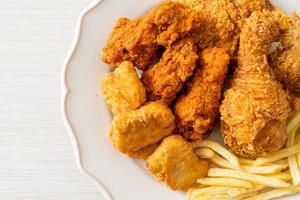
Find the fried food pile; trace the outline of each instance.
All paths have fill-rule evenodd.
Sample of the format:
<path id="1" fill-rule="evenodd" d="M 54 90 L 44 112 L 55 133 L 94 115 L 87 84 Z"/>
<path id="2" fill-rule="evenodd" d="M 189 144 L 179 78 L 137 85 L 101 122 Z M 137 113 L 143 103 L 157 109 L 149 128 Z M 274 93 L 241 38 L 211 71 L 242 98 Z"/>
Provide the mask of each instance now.
<path id="1" fill-rule="evenodd" d="M 103 95 L 111 112 L 115 115 L 109 132 L 109 137 L 114 147 L 125 155 L 146 160 L 148 170 L 157 180 L 162 181 L 171 188 L 177 190 L 185 190 L 191 187 L 197 179 L 205 177 L 210 167 L 205 159 L 197 157 L 190 142 L 203 142 L 211 133 L 219 120 L 225 144 L 237 155 L 253 159 L 275 152 L 284 147 L 287 141 L 287 120 L 300 106 L 300 18 L 294 13 L 288 16 L 277 9 L 267 0 L 175 0 L 163 2 L 142 16 L 136 19 L 121 18 L 114 27 L 103 50 L 102 60 L 115 70 L 105 75 L 101 85 Z M 275 50 L 270 49 L 277 43 Z"/>

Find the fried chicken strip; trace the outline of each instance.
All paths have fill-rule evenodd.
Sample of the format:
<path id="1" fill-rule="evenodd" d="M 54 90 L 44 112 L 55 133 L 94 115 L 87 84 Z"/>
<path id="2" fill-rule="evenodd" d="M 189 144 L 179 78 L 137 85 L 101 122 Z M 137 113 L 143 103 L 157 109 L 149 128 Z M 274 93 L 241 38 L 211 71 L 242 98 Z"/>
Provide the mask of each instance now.
<path id="1" fill-rule="evenodd" d="M 288 100 L 288 96 L 274 75 L 272 70 L 268 63 L 267 57 L 272 43 L 279 34 L 279 26 L 274 17 L 273 13 L 268 11 L 254 12 L 251 17 L 247 19 L 241 31 L 238 64 L 233 77 L 230 88 L 225 92 L 223 101 L 220 108 L 221 118 L 221 130 L 226 144 L 236 153 L 244 157 L 255 158 L 261 156 L 265 156 L 267 153 L 276 151 L 283 147 L 287 138 L 286 122 L 291 112 L 291 108 Z"/>
<path id="2" fill-rule="evenodd" d="M 147 91 L 148 95 L 151 100 L 161 100 L 166 103 L 169 104 L 175 99 L 176 95 L 181 89 L 183 85 L 189 77 L 191 77 L 196 66 L 196 62 L 198 58 L 195 45 L 193 39 L 186 38 L 175 43 L 169 48 L 167 48 L 159 62 L 151 68 L 142 74 L 142 78 L 141 79 Z"/>
<path id="3" fill-rule="evenodd" d="M 164 139 L 160 145 L 151 156 L 148 157 L 147 162 L 147 167 L 150 173 L 155 176 L 157 180 L 162 181 L 172 189 L 177 190 L 184 190 L 189 188 L 198 178 L 202 178 L 206 176 L 208 172 L 209 168 L 208 162 L 204 160 L 198 158 L 196 154 L 193 152 L 193 148 L 191 144 L 190 144 L 179 135 L 173 135 L 175 136 L 170 136 Z"/>
<path id="4" fill-rule="evenodd" d="M 196 72 L 191 83 L 189 84 L 187 94 L 180 96 L 175 105 L 175 115 L 177 119 L 177 125 L 179 133 L 183 135 L 186 139 L 197 140 L 201 140 L 208 136 L 212 130 L 214 122 L 219 113 L 219 108 L 223 83 L 228 70 L 229 56 L 224 49 L 218 48 L 214 48 L 212 49 L 207 49 L 202 52 L 200 57 L 201 67 Z"/>
<path id="5" fill-rule="evenodd" d="M 110 35 L 106 45 L 103 50 L 102 60 L 113 67 L 117 67 L 119 63 L 125 60 L 129 60 L 130 61 L 141 70 L 146 70 L 154 61 L 157 53 L 158 45 L 169 46 L 175 41 L 185 36 L 191 30 L 200 26 L 202 22 L 202 16 L 188 7 L 182 4 L 173 2 L 163 2 L 145 15 L 135 20 L 130 20 L 126 18 L 121 18 Z"/>

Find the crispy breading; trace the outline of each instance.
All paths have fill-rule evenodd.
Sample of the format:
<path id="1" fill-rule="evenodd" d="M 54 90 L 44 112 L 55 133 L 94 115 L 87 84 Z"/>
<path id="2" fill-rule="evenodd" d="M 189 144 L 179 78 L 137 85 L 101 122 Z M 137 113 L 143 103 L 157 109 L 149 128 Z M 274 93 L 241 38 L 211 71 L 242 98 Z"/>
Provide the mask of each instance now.
<path id="1" fill-rule="evenodd" d="M 221 119 L 221 130 L 226 144 L 236 153 L 244 157 L 256 158 L 278 150 L 284 146 L 287 138 L 286 122 L 291 112 L 291 108 L 288 100 L 288 96 L 274 75 L 271 67 L 269 66 L 267 58 L 272 42 L 275 41 L 279 33 L 279 26 L 272 12 L 266 11 L 253 13 L 246 21 L 241 31 L 238 64 L 229 88 L 224 94 L 224 99 L 220 107 Z"/>
<path id="2" fill-rule="evenodd" d="M 240 30 L 246 18 L 250 16 L 252 12 L 257 11 L 265 10 L 269 10 L 273 9 L 273 7 L 268 0 L 202 0 L 173 0 L 173 1 L 182 3 L 189 6 L 193 9 L 203 14 L 204 21 L 202 26 L 194 32 L 194 36 L 198 41 L 197 45 L 201 48 L 216 47 L 220 47 L 228 50 L 231 56 L 231 57 L 235 56 L 238 46 Z"/>
<path id="3" fill-rule="evenodd" d="M 129 61 L 125 61 L 120 64 L 120 66 L 113 72 L 105 74 L 104 78 L 102 82 L 102 92 L 105 99 L 112 113 L 116 115 L 116 114 L 136 109 L 140 107 L 146 100 L 146 91 L 138 76 L 132 63 L 128 62 Z"/>
<path id="4" fill-rule="evenodd" d="M 128 60 L 132 62 L 141 70 L 146 70 L 154 61 L 157 53 L 158 45 L 169 46 L 175 41 L 183 37 L 191 30 L 200 26 L 202 22 L 201 15 L 183 4 L 172 2 L 163 2 L 145 15 L 135 20 L 130 20 L 126 18 L 121 18 L 110 35 L 106 45 L 103 50 L 103 56 L 102 58 L 104 62 L 114 67 L 118 66 L 121 61 Z"/>
<path id="5" fill-rule="evenodd" d="M 166 103 L 169 104 L 175 99 L 176 95 L 181 89 L 183 85 L 189 77 L 191 77 L 196 66 L 196 62 L 198 58 L 195 45 L 192 39 L 186 38 L 175 43 L 169 48 L 167 48 L 159 62 L 151 68 L 142 74 L 142 78 L 141 79 L 147 91 L 148 95 L 151 100 L 161 100 Z"/>
<path id="6" fill-rule="evenodd" d="M 219 108 L 221 97 L 221 92 L 224 80 L 227 74 L 229 61 L 230 58 L 223 48 L 213 48 L 211 49 L 207 49 L 202 52 L 200 56 L 201 67 L 197 70 L 193 79 L 188 86 L 187 94 L 180 96 L 175 105 L 175 115 L 177 119 L 177 125 L 179 133 L 183 135 L 186 139 L 197 140 L 202 140 L 211 133 L 214 122 L 219 113 Z"/>
<path id="7" fill-rule="evenodd" d="M 175 127 L 175 118 L 171 111 L 165 104 L 158 102 L 150 102 L 149 104 L 142 106 L 139 110 L 124 112 L 119 114 L 114 117 L 109 133 L 109 137 L 114 147 L 123 153 L 128 154 L 139 150 L 152 144 L 159 142 L 162 138 L 167 136 L 171 134 Z"/>
<path id="8" fill-rule="evenodd" d="M 166 185 L 172 189 L 177 190 L 184 190 L 189 188 L 195 183 L 198 178 L 202 178 L 206 176 L 208 172 L 209 168 L 208 162 L 198 158 L 194 153 L 192 145 L 190 144 L 179 135 L 173 135 L 175 136 L 170 136 L 164 139 L 160 145 L 151 156 L 148 157 L 147 162 L 147 167 L 150 173 L 155 176 L 158 181 L 163 181 Z"/>
<path id="9" fill-rule="evenodd" d="M 140 159 L 145 160 L 158 148 L 159 144 L 157 143 L 150 145 L 143 148 L 137 151 L 128 153 L 126 154 L 130 157 L 131 157 Z"/>
<path id="10" fill-rule="evenodd" d="M 271 54 L 271 65 L 274 69 L 275 74 L 277 77 L 291 93 L 300 96 L 300 37 L 300 19 L 295 12 L 290 19 L 285 20 L 285 23 L 280 23 L 288 26 L 286 30 L 282 30 L 283 34 L 279 38 L 280 43 L 278 48 Z"/>

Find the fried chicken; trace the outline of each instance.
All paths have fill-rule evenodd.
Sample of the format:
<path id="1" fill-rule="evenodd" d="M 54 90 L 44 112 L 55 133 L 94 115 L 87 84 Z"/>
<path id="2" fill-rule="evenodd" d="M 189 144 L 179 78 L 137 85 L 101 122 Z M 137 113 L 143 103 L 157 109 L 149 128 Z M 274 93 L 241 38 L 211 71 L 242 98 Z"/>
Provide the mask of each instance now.
<path id="1" fill-rule="evenodd" d="M 212 49 L 207 49 L 202 52 L 200 57 L 201 67 L 196 72 L 191 83 L 188 86 L 187 94 L 180 96 L 175 105 L 175 115 L 177 119 L 177 125 L 179 133 L 183 135 L 186 139 L 197 140 L 201 140 L 208 136 L 212 130 L 214 122 L 219 113 L 219 108 L 223 83 L 228 70 L 229 56 L 224 49 L 218 48 L 214 48 Z"/>
<path id="2" fill-rule="evenodd" d="M 197 38 L 198 42 L 198 46 L 203 49 L 209 47 L 220 47 L 228 50 L 231 56 L 231 57 L 235 56 L 238 46 L 240 30 L 246 18 L 250 16 L 252 12 L 257 11 L 274 9 L 268 0 L 201 0 L 174 0 L 172 1 L 180 2 L 203 14 L 204 16 L 204 20 L 203 24 L 200 28 L 195 30 L 193 36 Z"/>
<path id="3" fill-rule="evenodd" d="M 109 133 L 109 137 L 114 147 L 121 152 L 129 155 L 143 148 L 158 142 L 163 138 L 171 134 L 175 127 L 175 118 L 171 111 L 165 104 L 158 102 L 151 102 L 148 104 L 143 106 L 137 110 L 125 112 L 119 114 L 114 117 Z"/>
<path id="4" fill-rule="evenodd" d="M 291 93 L 300 96 L 300 18 L 294 13 L 290 19 L 291 20 L 286 20 L 288 25 L 289 25 L 287 29 L 283 31 L 282 35 L 279 38 L 279 47 L 272 53 L 271 58 L 271 64 L 274 69 L 275 74 L 277 77 Z M 282 27 L 285 28 L 287 27 Z"/>
<path id="5" fill-rule="evenodd" d="M 164 52 L 160 61 L 151 68 L 142 74 L 142 78 L 141 79 L 147 91 L 150 100 L 160 100 L 168 104 L 169 104 L 175 99 L 176 95 L 181 89 L 183 85 L 189 77 L 191 77 L 196 66 L 196 62 L 198 58 L 195 45 L 193 39 L 186 38 L 176 42 Z"/>
<path id="6" fill-rule="evenodd" d="M 224 137 L 225 143 L 236 153 L 244 157 L 255 158 L 259 156 L 264 156 L 268 153 L 277 151 L 285 144 L 287 137 L 286 123 L 291 111 L 287 93 L 282 88 L 282 87 L 275 77 L 271 67 L 269 66 L 267 57 L 272 43 L 279 34 L 279 26 L 273 16 L 273 12 L 264 11 L 262 12 L 254 12 L 246 21 L 242 29 L 240 39 L 240 45 L 238 59 L 238 65 L 236 69 L 229 89 L 225 92 L 223 101 L 220 107 L 221 119 L 221 131 Z"/>
<path id="7" fill-rule="evenodd" d="M 179 135 L 173 135 L 175 136 L 170 136 L 164 139 L 160 145 L 151 156 L 148 157 L 147 162 L 147 167 L 150 173 L 155 176 L 157 180 L 162 181 L 172 189 L 177 190 L 183 190 L 187 189 L 195 183 L 198 178 L 202 178 L 206 176 L 208 172 L 209 168 L 208 162 L 204 160 L 198 158 L 196 154 L 194 154 L 192 145 L 190 144 Z"/>
<path id="8" fill-rule="evenodd" d="M 145 88 L 139 79 L 139 78 L 132 63 L 124 60 L 114 72 L 109 73 L 105 74 L 104 78 L 102 82 L 102 89 L 103 95 L 112 113 L 116 115 L 123 112 L 133 110 L 139 108 L 146 100 L 146 92 Z"/>
<path id="9" fill-rule="evenodd" d="M 102 58 L 104 62 L 114 67 L 118 66 L 120 62 L 126 60 L 130 61 L 141 70 L 145 70 L 154 62 L 157 52 L 158 46 L 160 45 L 168 47 L 175 41 L 185 36 L 190 30 L 197 28 L 201 25 L 202 21 L 201 15 L 183 4 L 171 2 L 163 2 L 145 15 L 135 20 L 130 20 L 126 18 L 121 18 L 110 35 L 106 45 L 103 50 L 103 56 Z"/>
<path id="10" fill-rule="evenodd" d="M 159 144 L 157 143 L 155 143 L 140 149 L 140 150 L 132 152 L 128 152 L 127 154 L 129 157 L 136 158 L 140 159 L 145 160 L 158 148 Z"/>

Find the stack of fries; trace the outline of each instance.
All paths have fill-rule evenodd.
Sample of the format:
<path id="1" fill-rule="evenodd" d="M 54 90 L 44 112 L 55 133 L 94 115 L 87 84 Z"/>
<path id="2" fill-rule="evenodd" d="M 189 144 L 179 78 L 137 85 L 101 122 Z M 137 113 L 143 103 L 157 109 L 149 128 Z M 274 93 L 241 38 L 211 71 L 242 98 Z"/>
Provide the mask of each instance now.
<path id="1" fill-rule="evenodd" d="M 300 192 L 300 134 L 297 136 L 297 131 L 300 126 L 300 110 L 290 119 L 287 127 L 288 133 L 288 141 L 285 148 L 275 153 L 271 154 L 266 157 L 261 157 L 254 160 L 239 158 L 217 142 L 209 140 L 193 143 L 196 154 L 201 158 L 208 159 L 213 167 L 209 170 L 207 178 L 198 179 L 197 185 L 189 189 L 187 195 L 187 200 L 238 200 L 242 199 L 253 200 L 266 200 L 275 198 Z"/>

